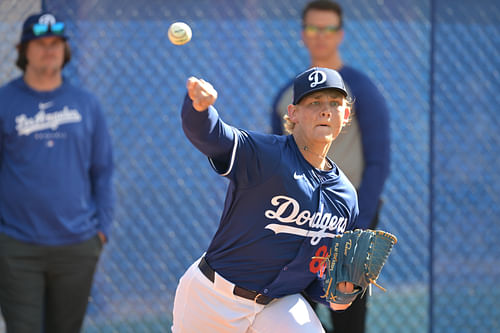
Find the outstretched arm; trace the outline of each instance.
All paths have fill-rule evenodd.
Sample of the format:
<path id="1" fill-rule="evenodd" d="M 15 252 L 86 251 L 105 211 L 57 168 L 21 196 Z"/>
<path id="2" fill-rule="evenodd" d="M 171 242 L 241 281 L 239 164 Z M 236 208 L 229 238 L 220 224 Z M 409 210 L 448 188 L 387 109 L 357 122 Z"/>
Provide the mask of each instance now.
<path id="1" fill-rule="evenodd" d="M 230 159 L 231 154 L 235 137 L 234 131 L 232 127 L 224 123 L 220 118 L 217 111 L 213 106 L 217 98 L 217 92 L 211 84 L 201 79 L 190 77 L 187 82 L 187 94 L 182 109 L 182 127 L 187 137 L 195 147 L 208 157 L 217 163 L 224 164 Z"/>

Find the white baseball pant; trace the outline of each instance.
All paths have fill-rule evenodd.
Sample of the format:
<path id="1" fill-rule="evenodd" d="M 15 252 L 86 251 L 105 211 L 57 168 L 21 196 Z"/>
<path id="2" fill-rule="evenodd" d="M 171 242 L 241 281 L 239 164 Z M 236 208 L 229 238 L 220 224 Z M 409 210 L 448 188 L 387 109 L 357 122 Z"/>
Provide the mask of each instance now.
<path id="1" fill-rule="evenodd" d="M 276 299 L 265 305 L 258 304 L 254 301 L 233 295 L 234 285 L 215 272 L 215 280 L 213 284 L 197 267 L 201 258 L 194 262 L 181 278 L 177 288 L 174 303 L 172 333 L 275 333 L 279 332 L 296 333 L 324 333 L 324 329 L 314 311 L 301 294 L 295 294 Z"/>

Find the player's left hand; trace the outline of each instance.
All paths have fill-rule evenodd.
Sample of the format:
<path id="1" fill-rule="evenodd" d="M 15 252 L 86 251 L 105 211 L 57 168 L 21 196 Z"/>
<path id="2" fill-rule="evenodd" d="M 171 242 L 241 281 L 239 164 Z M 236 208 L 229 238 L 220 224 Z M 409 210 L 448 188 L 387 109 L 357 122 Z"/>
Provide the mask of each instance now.
<path id="1" fill-rule="evenodd" d="M 337 284 L 337 288 L 340 292 L 345 293 L 352 293 L 354 290 L 354 286 L 352 283 L 348 282 L 341 282 Z M 335 311 L 339 311 L 346 310 L 352 303 L 353 302 L 346 304 L 344 304 L 330 303 L 330 308 Z"/>
<path id="2" fill-rule="evenodd" d="M 210 83 L 202 79 L 199 79 L 194 77 L 190 77 L 187 82 L 187 88 L 189 96 L 193 102 L 193 106 L 195 110 L 201 112 L 206 110 L 209 106 L 214 104 L 218 96 L 217 92 Z"/>
<path id="3" fill-rule="evenodd" d="M 340 304 L 351 304 L 359 295 L 363 295 L 368 287 L 373 284 L 385 291 L 385 289 L 379 286 L 376 282 L 383 267 L 397 239 L 393 234 L 379 230 L 365 230 L 358 229 L 351 231 L 347 231 L 342 235 L 336 235 L 330 251 L 325 258 L 325 277 L 322 281 L 325 293 L 324 297 L 331 303 Z"/>

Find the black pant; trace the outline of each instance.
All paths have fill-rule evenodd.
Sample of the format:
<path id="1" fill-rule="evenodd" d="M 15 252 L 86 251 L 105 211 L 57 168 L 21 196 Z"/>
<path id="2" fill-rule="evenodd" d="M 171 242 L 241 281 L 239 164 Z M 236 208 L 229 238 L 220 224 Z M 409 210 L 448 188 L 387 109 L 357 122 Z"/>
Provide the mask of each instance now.
<path id="1" fill-rule="evenodd" d="M 359 296 L 355 299 L 350 307 L 346 310 L 341 312 L 337 312 L 330 310 L 329 312 L 332 324 L 333 324 L 333 330 L 326 331 L 326 333 L 363 333 L 365 330 L 366 306 L 366 301 L 368 296 L 367 292 L 363 297 Z M 317 311 L 318 306 L 324 306 L 312 301 L 310 303 L 314 310 Z"/>
<path id="2" fill-rule="evenodd" d="M 81 243 L 62 246 L 43 246 L 24 243 L 0 233 L 0 306 L 8 333 L 75 333 L 80 332 L 87 306 L 94 273 L 102 248 L 101 240 L 97 236 Z"/>

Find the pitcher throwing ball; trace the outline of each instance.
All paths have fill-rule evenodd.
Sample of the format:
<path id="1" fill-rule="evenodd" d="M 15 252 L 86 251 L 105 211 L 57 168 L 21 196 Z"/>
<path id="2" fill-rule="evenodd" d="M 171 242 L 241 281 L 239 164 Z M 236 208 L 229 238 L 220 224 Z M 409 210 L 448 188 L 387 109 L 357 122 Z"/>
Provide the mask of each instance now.
<path id="1" fill-rule="evenodd" d="M 326 156 L 332 142 L 348 122 L 352 104 L 340 75 L 334 70 L 316 67 L 303 72 L 295 78 L 293 86 L 293 102 L 288 107 L 287 125 L 292 134 L 287 136 L 269 135 L 235 128 L 223 122 L 214 106 L 218 92 L 206 81 L 191 77 L 187 83 L 187 93 L 182 110 L 183 130 L 193 145 L 208 157 L 211 167 L 219 174 L 230 180 L 225 203 L 218 229 L 205 254 L 189 267 L 180 280 L 176 293 L 173 312 L 173 332 L 274 332 L 324 332 L 319 320 L 301 293 L 305 293 L 315 301 L 327 304 L 334 310 L 345 310 L 350 304 L 326 303 L 322 286 L 324 263 L 320 258 L 326 255 L 335 236 L 352 229 L 358 214 L 357 196 L 354 188 L 344 174 L 331 159 Z M 345 294 L 353 291 L 352 283 L 340 283 L 335 287 Z"/>

